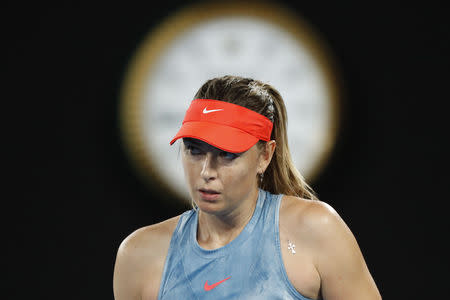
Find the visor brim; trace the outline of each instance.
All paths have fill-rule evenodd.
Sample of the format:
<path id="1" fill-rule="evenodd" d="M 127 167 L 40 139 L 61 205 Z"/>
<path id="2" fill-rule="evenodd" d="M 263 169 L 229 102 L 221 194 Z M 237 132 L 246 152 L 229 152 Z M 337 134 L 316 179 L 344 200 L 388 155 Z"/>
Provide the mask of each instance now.
<path id="1" fill-rule="evenodd" d="M 201 140 L 215 147 L 228 152 L 235 153 L 240 153 L 248 150 L 257 143 L 259 139 L 248 133 L 237 128 L 210 122 L 185 122 L 170 143 L 171 146 L 178 139 L 187 137 Z"/>

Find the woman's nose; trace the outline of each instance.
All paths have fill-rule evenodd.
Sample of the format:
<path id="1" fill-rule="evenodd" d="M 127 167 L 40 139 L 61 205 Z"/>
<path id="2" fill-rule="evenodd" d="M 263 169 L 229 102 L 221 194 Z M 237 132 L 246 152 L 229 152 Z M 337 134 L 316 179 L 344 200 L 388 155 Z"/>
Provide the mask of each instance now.
<path id="1" fill-rule="evenodd" d="M 201 173 L 202 178 L 206 181 L 214 180 L 217 176 L 216 163 L 214 156 L 211 152 L 208 152 L 205 156 L 204 161 L 203 159 L 203 164 L 202 168 Z"/>

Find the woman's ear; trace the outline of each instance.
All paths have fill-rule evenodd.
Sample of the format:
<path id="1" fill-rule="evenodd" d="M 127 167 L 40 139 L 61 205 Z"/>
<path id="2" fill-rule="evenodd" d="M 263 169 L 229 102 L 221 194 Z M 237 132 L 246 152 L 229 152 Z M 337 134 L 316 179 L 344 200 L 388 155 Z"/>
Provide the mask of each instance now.
<path id="1" fill-rule="evenodd" d="M 264 149 L 262 149 L 259 160 L 259 170 L 258 170 L 260 174 L 264 173 L 266 169 L 270 163 L 274 153 L 275 152 L 276 144 L 275 140 L 271 140 L 266 143 Z"/>

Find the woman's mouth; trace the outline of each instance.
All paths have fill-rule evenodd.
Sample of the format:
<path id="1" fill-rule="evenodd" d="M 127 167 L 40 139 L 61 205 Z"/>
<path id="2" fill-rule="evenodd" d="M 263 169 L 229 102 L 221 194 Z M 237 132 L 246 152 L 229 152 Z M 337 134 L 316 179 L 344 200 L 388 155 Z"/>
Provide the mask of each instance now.
<path id="1" fill-rule="evenodd" d="M 220 195 L 220 193 L 214 190 L 206 189 L 199 189 L 200 197 L 201 195 L 202 200 L 209 201 L 213 201 L 218 199 Z"/>

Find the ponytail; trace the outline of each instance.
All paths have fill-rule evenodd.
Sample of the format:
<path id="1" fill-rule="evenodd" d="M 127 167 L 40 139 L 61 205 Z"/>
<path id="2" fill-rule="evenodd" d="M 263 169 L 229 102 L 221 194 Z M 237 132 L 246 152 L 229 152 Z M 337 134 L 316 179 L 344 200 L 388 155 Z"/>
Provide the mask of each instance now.
<path id="1" fill-rule="evenodd" d="M 276 148 L 272 160 L 266 170 L 260 185 L 261 188 L 275 194 L 282 194 L 317 200 L 315 193 L 305 181 L 303 177 L 295 166 L 292 159 L 288 143 L 287 132 L 287 114 L 283 99 L 278 92 L 272 87 L 265 85 L 272 99 L 273 105 L 273 129 L 271 139 L 276 141 Z M 260 141 L 258 144 L 260 148 L 264 148 L 266 142 Z"/>

